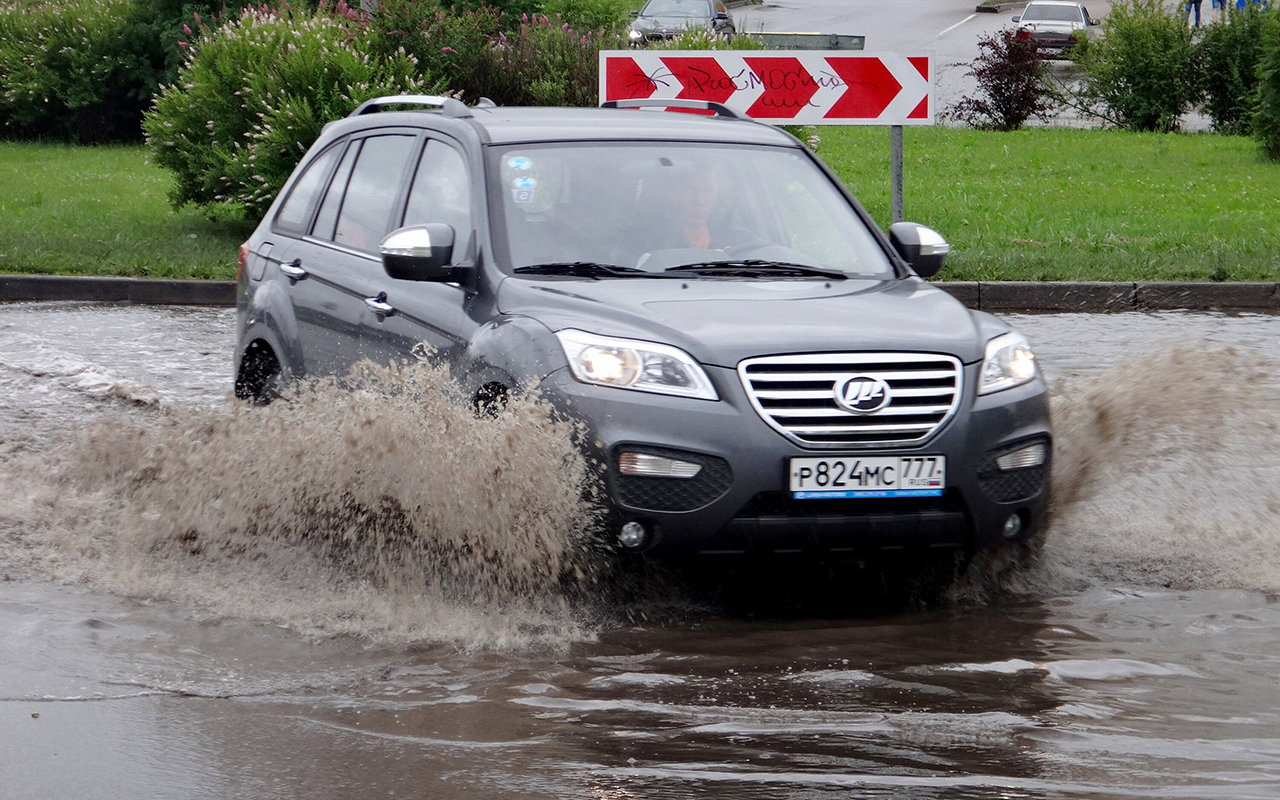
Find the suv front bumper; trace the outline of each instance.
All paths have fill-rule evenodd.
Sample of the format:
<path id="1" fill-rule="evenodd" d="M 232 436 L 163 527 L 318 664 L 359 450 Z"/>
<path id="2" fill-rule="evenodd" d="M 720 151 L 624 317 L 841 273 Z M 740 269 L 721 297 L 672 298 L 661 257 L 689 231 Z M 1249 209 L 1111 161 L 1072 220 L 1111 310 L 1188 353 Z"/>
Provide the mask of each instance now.
<path id="1" fill-rule="evenodd" d="M 1035 530 L 1047 507 L 1049 459 L 1042 466 L 1002 473 L 993 464 L 997 455 L 1039 440 L 1051 450 L 1048 402 L 1043 379 L 983 397 L 975 397 L 979 364 L 964 367 L 964 395 L 956 415 L 923 445 L 909 448 L 832 450 L 802 448 L 768 426 L 753 408 L 734 370 L 703 366 L 722 399 L 715 402 L 582 384 L 563 369 L 549 377 L 542 385 L 590 428 L 596 457 L 602 462 L 611 506 L 611 533 L 630 520 L 642 523 L 649 534 L 641 550 L 663 553 L 762 553 L 781 552 L 852 553 L 911 547 L 980 547 L 1004 542 L 1004 525 L 1013 513 L 1021 516 L 1020 538 Z M 942 497 L 793 500 L 788 486 L 789 460 L 795 456 L 946 455 L 948 484 Z M 648 453 L 700 463 L 704 467 L 694 479 L 632 477 L 618 472 L 618 455 L 624 451 Z"/>

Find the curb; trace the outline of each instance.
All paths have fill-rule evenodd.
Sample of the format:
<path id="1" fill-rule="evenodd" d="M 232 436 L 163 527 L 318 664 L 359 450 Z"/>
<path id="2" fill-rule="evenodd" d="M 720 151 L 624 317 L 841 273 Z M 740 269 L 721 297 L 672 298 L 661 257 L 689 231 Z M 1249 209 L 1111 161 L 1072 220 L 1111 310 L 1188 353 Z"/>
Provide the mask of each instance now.
<path id="1" fill-rule="evenodd" d="M 931 284 L 951 294 L 969 308 L 993 312 L 1057 312 L 1106 313 L 1169 310 L 1280 312 L 1280 283 L 1084 282 L 1023 282 L 1007 281 L 973 282 L 949 281 Z M 232 281 L 183 280 L 41 275 L 0 275 L 0 302 L 47 301 L 90 301 L 158 305 L 235 306 L 237 285 Z"/>
<path id="2" fill-rule="evenodd" d="M 29 275 L 0 275 L 0 302 L 31 301 L 97 301 L 160 305 L 235 306 L 236 284 L 232 281 L 148 279 L 84 276 Z"/>
<path id="3" fill-rule="evenodd" d="M 1013 0 L 1010 2 L 988 3 L 983 3 L 976 6 L 975 12 L 982 13 L 999 13 L 1017 7 L 1027 5 L 1027 0 Z"/>
<path id="4" fill-rule="evenodd" d="M 1086 282 L 996 282 L 939 282 L 933 285 L 948 292 L 970 308 L 993 312 L 1061 312 L 1104 313 L 1169 310 L 1280 311 L 1280 283 Z"/>

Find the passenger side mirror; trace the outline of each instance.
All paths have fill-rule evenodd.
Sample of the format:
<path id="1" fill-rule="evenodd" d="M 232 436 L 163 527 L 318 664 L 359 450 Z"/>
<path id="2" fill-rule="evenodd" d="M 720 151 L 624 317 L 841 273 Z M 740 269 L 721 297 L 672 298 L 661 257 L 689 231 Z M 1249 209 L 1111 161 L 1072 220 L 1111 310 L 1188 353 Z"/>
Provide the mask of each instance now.
<path id="1" fill-rule="evenodd" d="M 1089 19 L 1089 26 L 1097 26 L 1101 25 L 1101 20 L 1094 18 Z"/>
<path id="2" fill-rule="evenodd" d="M 939 233 L 925 226 L 909 222 L 899 222 L 891 225 L 889 232 L 890 243 L 899 254 L 920 277 L 927 278 L 937 274 L 943 266 L 945 257 L 952 248 Z"/>
<path id="3" fill-rule="evenodd" d="M 633 18 L 635 18 L 639 16 L 639 10 L 633 10 L 629 12 L 629 16 Z"/>
<path id="4" fill-rule="evenodd" d="M 1016 23 L 1020 21 L 1020 16 L 1014 16 L 1013 18 L 1012 16 L 1012 21 Z"/>
<path id="5" fill-rule="evenodd" d="M 727 13 L 723 12 L 719 12 L 715 14 L 714 19 L 716 21 L 727 21 L 729 18 Z"/>
<path id="6" fill-rule="evenodd" d="M 448 224 L 428 224 L 400 228 L 387 235 L 381 242 L 380 252 L 385 270 L 390 277 L 399 280 L 452 282 L 458 280 L 458 271 L 451 266 L 456 233 Z"/>

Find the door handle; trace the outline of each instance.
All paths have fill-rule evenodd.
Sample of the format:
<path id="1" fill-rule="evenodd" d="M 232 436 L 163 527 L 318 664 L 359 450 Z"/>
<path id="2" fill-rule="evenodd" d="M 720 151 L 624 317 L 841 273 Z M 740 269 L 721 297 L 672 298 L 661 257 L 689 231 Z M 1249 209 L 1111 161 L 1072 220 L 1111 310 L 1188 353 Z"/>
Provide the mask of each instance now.
<path id="1" fill-rule="evenodd" d="M 380 293 L 377 297 L 367 298 L 364 301 L 367 307 L 380 317 L 385 317 L 395 313 L 395 308 L 386 302 L 386 293 Z"/>
<path id="2" fill-rule="evenodd" d="M 292 262 L 287 264 L 283 263 L 279 265 L 281 272 L 295 282 L 305 278 L 309 275 L 306 270 L 302 268 L 300 259 L 296 259 Z"/>

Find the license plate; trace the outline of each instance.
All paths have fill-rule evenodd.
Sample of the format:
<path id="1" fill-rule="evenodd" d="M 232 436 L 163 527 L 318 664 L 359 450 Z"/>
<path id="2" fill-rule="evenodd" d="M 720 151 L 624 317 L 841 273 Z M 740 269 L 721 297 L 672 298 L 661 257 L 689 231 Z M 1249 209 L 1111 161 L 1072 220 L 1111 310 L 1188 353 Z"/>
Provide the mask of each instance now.
<path id="1" fill-rule="evenodd" d="M 923 456 L 903 456 L 796 458 L 790 459 L 790 489 L 795 499 L 915 497 L 941 496 L 945 487 L 945 456 L 927 455 Z"/>

